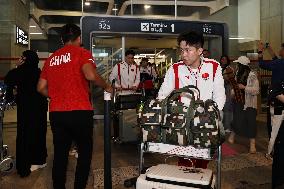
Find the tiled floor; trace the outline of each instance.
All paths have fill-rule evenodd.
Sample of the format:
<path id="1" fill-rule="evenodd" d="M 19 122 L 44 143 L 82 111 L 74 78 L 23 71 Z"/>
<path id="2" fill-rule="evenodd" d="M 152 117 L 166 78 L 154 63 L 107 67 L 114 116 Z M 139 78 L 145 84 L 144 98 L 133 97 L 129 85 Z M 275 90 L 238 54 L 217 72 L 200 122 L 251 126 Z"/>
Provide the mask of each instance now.
<path id="1" fill-rule="evenodd" d="M 52 187 L 51 173 L 53 156 L 52 135 L 49 127 L 47 136 L 48 152 L 48 161 L 47 159 L 48 166 L 44 169 L 33 172 L 29 177 L 22 179 L 14 172 L 5 176 L 0 176 L 0 189 L 51 189 Z M 246 177 L 256 177 L 255 180 L 257 180 L 259 174 L 259 180 L 266 176 L 270 182 L 271 172 L 271 166 L 262 166 L 258 167 L 252 167 L 233 170 L 223 171 L 222 182 L 222 189 L 241 188 L 254 188 L 267 189 L 271 188 L 270 183 L 258 183 L 258 184 L 246 182 Z M 112 167 L 122 167 L 132 165 L 138 165 L 138 150 L 137 145 L 129 144 L 112 144 Z M 95 121 L 94 138 L 94 147 L 93 154 L 92 169 L 103 168 L 103 163 L 104 159 L 103 154 L 103 121 Z M 266 128 L 264 123 L 265 119 L 265 115 L 261 115 L 258 117 L 260 121 L 258 125 L 257 150 L 263 153 L 266 151 L 267 143 L 267 139 Z M 16 129 L 15 124 L 6 122 L 4 130 L 4 143 L 9 145 L 11 155 L 15 155 L 15 149 Z M 73 156 L 70 156 L 69 161 L 69 165 L 67 175 L 66 189 L 73 188 L 73 184 L 76 160 Z M 240 154 L 248 152 L 248 141 L 241 138 L 236 138 L 236 144 L 230 146 L 234 148 Z M 152 164 L 161 161 L 161 157 L 150 154 L 146 156 L 146 164 Z M 87 189 L 93 188 L 93 178 L 91 172 L 88 184 Z M 233 179 L 240 183 L 238 187 L 232 186 L 231 180 Z M 116 189 L 125 188 L 122 186 L 115 186 Z"/>

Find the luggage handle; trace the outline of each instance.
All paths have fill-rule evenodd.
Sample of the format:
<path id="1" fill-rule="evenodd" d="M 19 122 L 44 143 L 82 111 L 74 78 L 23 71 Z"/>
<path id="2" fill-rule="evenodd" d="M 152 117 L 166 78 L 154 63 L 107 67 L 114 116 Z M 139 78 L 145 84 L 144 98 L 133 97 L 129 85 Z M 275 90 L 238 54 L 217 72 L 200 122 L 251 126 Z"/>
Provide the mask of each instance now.
<path id="1" fill-rule="evenodd" d="M 197 92 L 197 99 L 193 98 L 196 100 L 199 100 L 200 98 L 200 91 L 196 86 L 192 85 L 188 85 L 184 87 L 173 91 L 168 97 L 168 99 L 176 99 L 180 94 L 184 92 L 185 93 L 189 93 L 194 97 L 195 97 L 194 92 L 192 89 L 196 90 Z"/>
<path id="2" fill-rule="evenodd" d="M 177 157 L 175 156 L 166 156 L 164 159 L 165 164 L 167 164 L 167 160 L 170 158 Z M 189 160 L 190 161 L 192 166 L 190 166 L 194 169 L 195 169 L 195 165 L 191 159 L 189 158 L 183 158 Z"/>

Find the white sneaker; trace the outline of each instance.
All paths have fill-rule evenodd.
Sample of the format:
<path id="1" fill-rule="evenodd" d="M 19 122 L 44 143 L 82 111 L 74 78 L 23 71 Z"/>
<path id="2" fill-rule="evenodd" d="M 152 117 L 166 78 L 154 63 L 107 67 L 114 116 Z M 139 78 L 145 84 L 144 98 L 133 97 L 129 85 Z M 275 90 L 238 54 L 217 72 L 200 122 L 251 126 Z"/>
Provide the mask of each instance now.
<path id="1" fill-rule="evenodd" d="M 32 172 L 33 171 L 43 168 L 47 166 L 47 163 L 40 165 L 31 165 L 30 171 Z"/>

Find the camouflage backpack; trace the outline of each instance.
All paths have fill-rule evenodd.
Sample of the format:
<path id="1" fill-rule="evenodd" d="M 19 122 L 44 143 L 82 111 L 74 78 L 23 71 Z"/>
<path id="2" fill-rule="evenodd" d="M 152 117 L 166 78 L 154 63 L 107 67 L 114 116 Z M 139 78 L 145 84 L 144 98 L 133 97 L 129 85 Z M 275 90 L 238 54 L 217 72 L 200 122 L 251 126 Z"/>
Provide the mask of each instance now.
<path id="1" fill-rule="evenodd" d="M 193 117 L 193 109 L 189 108 L 193 106 L 186 106 L 181 102 L 178 99 L 181 93 L 185 92 L 194 95 L 193 91 L 188 88 L 189 87 L 185 87 L 178 90 L 173 91 L 166 99 L 162 100 L 156 99 L 148 100 L 142 105 L 138 111 L 138 121 L 142 129 L 143 141 L 154 142 L 160 142 L 172 144 L 186 145 L 190 144 L 192 140 L 190 136 L 190 123 Z"/>
<path id="2" fill-rule="evenodd" d="M 210 148 L 217 148 L 220 144 L 224 142 L 225 138 L 225 134 L 223 126 L 221 120 L 219 111 L 216 103 L 212 100 L 208 100 L 204 101 L 200 100 L 196 100 L 198 101 L 195 101 L 195 108 L 194 106 L 195 114 L 193 120 L 191 124 L 191 130 L 193 137 L 193 144 L 195 147 Z"/>
<path id="3" fill-rule="evenodd" d="M 194 114 L 194 109 L 193 109 L 195 102 L 195 95 L 188 85 L 186 87 L 173 91 L 165 100 L 165 109 L 163 117 L 163 122 L 161 131 L 162 139 L 162 143 L 174 144 L 183 146 L 192 144 L 193 140 L 191 131 L 190 130 L 191 122 L 193 118 Z M 189 106 L 185 105 L 184 103 L 179 100 L 179 98 L 182 93 L 189 93 L 191 97 L 191 101 Z M 199 91 L 196 87 L 193 88 Z"/>
<path id="4" fill-rule="evenodd" d="M 163 102 L 165 102 L 163 100 L 153 99 L 147 99 L 145 103 L 141 103 L 139 106 L 138 111 L 138 122 L 141 127 L 142 131 L 142 141 L 145 142 L 161 142 L 161 135 L 162 115 L 162 108 L 164 108 Z"/>

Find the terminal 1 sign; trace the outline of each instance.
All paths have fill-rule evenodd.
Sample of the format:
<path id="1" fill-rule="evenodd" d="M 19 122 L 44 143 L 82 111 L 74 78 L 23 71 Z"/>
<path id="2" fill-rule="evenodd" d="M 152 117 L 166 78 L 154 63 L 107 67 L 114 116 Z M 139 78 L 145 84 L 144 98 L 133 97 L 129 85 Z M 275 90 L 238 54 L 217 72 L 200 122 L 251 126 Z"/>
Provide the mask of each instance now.
<path id="1" fill-rule="evenodd" d="M 210 36 L 218 36 L 222 38 L 223 44 L 223 48 L 227 49 L 228 43 L 228 32 L 227 25 L 224 23 L 205 21 L 197 21 L 175 20 L 151 19 L 145 19 L 129 17 L 122 17 L 112 16 L 108 17 L 90 16 L 86 16 L 81 18 L 81 25 L 82 31 L 83 43 L 86 48 L 90 48 L 90 38 L 92 34 L 97 33 L 117 33 L 123 35 L 129 35 L 146 34 L 153 35 L 177 35 L 184 32 L 189 31 L 196 31 L 204 34 Z"/>
<path id="2" fill-rule="evenodd" d="M 220 35 L 224 35 L 224 23 L 210 22 L 187 21 L 181 20 L 171 20 L 149 19 L 128 18 L 118 17 L 97 17 L 87 16 L 82 18 L 81 22 L 83 31 L 103 31 L 117 33 L 117 32 L 124 33 L 131 33 L 135 32 L 139 33 L 166 34 L 179 34 L 186 31 L 191 30 L 199 31 L 205 34 Z"/>

